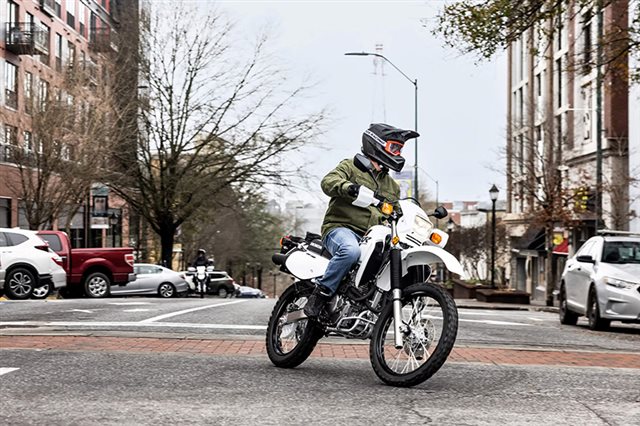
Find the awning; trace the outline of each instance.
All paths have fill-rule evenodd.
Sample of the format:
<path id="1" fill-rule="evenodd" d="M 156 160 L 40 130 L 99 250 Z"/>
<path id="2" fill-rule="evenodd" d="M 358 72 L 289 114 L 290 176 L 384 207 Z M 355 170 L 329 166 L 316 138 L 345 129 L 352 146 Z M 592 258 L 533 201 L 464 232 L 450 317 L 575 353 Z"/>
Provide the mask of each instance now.
<path id="1" fill-rule="evenodd" d="M 553 254 L 563 255 L 568 256 L 568 246 L 569 242 L 567 238 L 564 238 L 562 242 L 558 245 L 554 245 L 553 250 Z"/>
<path id="2" fill-rule="evenodd" d="M 516 240 L 512 246 L 514 248 L 518 250 L 545 251 L 545 235 L 544 228 L 539 227 L 535 226 L 530 226 L 524 234 L 524 235 Z"/>

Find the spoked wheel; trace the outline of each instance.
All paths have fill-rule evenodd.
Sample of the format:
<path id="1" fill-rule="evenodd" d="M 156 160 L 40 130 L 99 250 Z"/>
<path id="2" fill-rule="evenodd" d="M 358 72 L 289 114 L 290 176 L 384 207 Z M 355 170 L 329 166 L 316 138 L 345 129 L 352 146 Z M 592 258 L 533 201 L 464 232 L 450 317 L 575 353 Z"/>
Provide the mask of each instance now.
<path id="1" fill-rule="evenodd" d="M 456 306 L 449 294 L 442 287 L 426 284 L 416 284 L 406 288 L 403 292 L 401 329 L 403 334 L 403 348 L 396 349 L 394 342 L 394 326 L 393 303 L 388 303 L 375 325 L 370 346 L 370 359 L 377 376 L 386 384 L 403 387 L 413 386 L 423 382 L 436 373 L 446 360 L 455 343 L 458 325 L 458 315 Z"/>
<path id="2" fill-rule="evenodd" d="M 309 357 L 323 333 L 321 327 L 314 322 L 305 319 L 292 323 L 286 324 L 288 313 L 302 309 L 306 303 L 311 290 L 303 294 L 296 291 L 296 286 L 292 285 L 283 293 L 274 307 L 269 321 L 266 338 L 267 353 L 272 363 L 278 367 L 291 368 L 298 366 Z"/>

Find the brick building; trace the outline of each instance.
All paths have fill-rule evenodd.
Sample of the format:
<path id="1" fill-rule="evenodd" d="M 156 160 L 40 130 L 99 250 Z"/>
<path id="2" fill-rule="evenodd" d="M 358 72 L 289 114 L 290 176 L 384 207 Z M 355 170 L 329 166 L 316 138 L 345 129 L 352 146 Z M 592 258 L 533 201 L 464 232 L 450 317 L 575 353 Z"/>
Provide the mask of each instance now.
<path id="1" fill-rule="evenodd" d="M 16 181 L 19 177 L 13 154 L 17 149 L 27 151 L 37 149 L 30 126 L 34 116 L 42 111 L 38 106 L 52 98 L 60 101 L 59 85 L 68 70 L 80 70 L 85 77 L 76 84 L 96 85 L 104 63 L 116 60 L 119 47 L 118 28 L 125 7 L 132 7 L 137 2 L 117 0 L 0 0 L 0 25 L 1 29 L 0 52 L 0 101 L 2 128 L 0 143 L 0 227 L 28 227 Z M 87 194 L 86 199 L 70 221 L 70 235 L 74 246 L 105 246 L 126 244 L 128 239 L 128 212 L 124 203 L 108 194 L 109 209 L 101 220 L 92 216 L 93 204 L 91 194 Z M 47 227 L 55 228 L 62 227 L 63 218 L 53 216 Z M 61 152 L 73 155 L 74 146 L 64 146 Z M 92 192 L 104 192 L 104 188 L 97 184 Z"/>
<path id="2" fill-rule="evenodd" d="M 599 15 L 590 9 L 579 9 L 575 2 L 567 2 L 567 9 L 560 18 L 528 31 L 509 46 L 508 53 L 507 212 L 505 219 L 511 252 L 510 279 L 512 287 L 530 292 L 535 299 L 548 300 L 546 281 L 553 280 L 555 285 L 567 257 L 600 228 L 629 229 L 629 163 L 628 140 L 629 118 L 629 87 L 624 70 L 627 65 L 626 55 L 607 66 L 602 66 L 601 102 L 598 106 L 598 67 L 593 65 L 597 53 Z M 532 214 L 540 209 L 539 200 L 534 191 L 543 192 L 550 180 L 555 182 L 550 192 L 575 193 L 577 198 L 568 202 L 576 215 L 571 221 L 554 223 L 552 242 L 543 225 Z M 605 37 L 628 28 L 628 2 L 611 2 L 604 10 L 602 24 Z M 601 155 L 601 186 L 597 186 L 597 154 Z M 598 151 L 598 134 L 601 134 L 601 149 Z M 597 227 L 598 210 L 602 221 Z M 597 120 L 600 110 L 601 126 Z M 553 255 L 546 261 L 548 251 Z M 586 204 L 581 206 L 579 198 Z"/>

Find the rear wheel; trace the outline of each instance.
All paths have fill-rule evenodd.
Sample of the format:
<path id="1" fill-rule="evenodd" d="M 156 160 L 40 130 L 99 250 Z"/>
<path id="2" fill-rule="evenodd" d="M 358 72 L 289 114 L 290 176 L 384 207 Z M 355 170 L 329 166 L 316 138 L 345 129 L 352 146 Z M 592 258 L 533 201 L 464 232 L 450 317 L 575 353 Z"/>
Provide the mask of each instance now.
<path id="1" fill-rule="evenodd" d="M 297 292 L 296 285 L 292 285 L 283 293 L 274 307 L 269 322 L 266 337 L 267 354 L 272 363 L 278 367 L 285 368 L 293 368 L 304 362 L 312 352 L 323 333 L 322 328 L 316 323 L 307 319 L 287 324 L 286 322 L 288 313 L 301 310 L 307 302 L 311 290 L 301 293 Z"/>
<path id="2" fill-rule="evenodd" d="M 576 325 L 578 320 L 578 315 L 570 310 L 569 309 L 567 304 L 566 291 L 564 283 L 562 283 L 559 296 L 559 316 L 561 324 L 570 325 Z"/>
<path id="3" fill-rule="evenodd" d="M 595 287 L 591 287 L 589 295 L 589 301 L 587 313 L 589 328 L 593 330 L 606 330 L 609 326 L 611 321 L 600 316 L 597 294 Z"/>
<path id="4" fill-rule="evenodd" d="M 176 295 L 175 287 L 170 283 L 163 283 L 159 286 L 158 291 L 158 295 L 163 298 L 170 298 Z"/>
<path id="5" fill-rule="evenodd" d="M 49 296 L 49 295 L 52 291 L 52 285 L 48 283 L 42 286 L 34 288 L 33 293 L 32 291 L 31 298 L 34 299 L 44 299 Z"/>
<path id="6" fill-rule="evenodd" d="M 5 283 L 5 289 L 6 295 L 9 299 L 18 300 L 23 300 L 30 297 L 36 285 L 36 279 L 33 273 L 28 269 L 23 267 L 19 267 L 14 269 L 7 275 Z"/>
<path id="7" fill-rule="evenodd" d="M 436 373 L 446 360 L 454 345 L 457 334 L 458 322 L 457 308 L 451 296 L 441 287 L 428 284 L 416 284 L 406 288 L 403 292 L 402 307 L 402 348 L 396 348 L 394 341 L 394 324 L 393 303 L 388 303 L 375 324 L 370 345 L 370 359 L 375 372 L 382 381 L 390 385 L 404 387 L 413 386 L 423 382 Z"/>
<path id="8" fill-rule="evenodd" d="M 222 298 L 227 298 L 228 296 L 228 292 L 226 288 L 224 287 L 220 287 L 218 291 L 218 296 Z"/>
<path id="9" fill-rule="evenodd" d="M 110 285 L 110 281 L 108 277 L 104 273 L 98 272 L 91 272 L 85 279 L 85 293 L 88 297 L 93 298 L 101 298 L 109 296 Z"/>

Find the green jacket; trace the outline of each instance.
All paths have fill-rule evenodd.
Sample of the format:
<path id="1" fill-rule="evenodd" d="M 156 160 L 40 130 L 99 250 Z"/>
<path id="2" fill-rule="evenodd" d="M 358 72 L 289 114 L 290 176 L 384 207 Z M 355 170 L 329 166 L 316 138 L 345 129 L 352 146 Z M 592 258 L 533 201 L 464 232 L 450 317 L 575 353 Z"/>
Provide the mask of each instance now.
<path id="1" fill-rule="evenodd" d="M 345 227 L 350 229 L 362 236 L 370 227 L 381 223 L 386 217 L 378 207 L 370 206 L 366 208 L 357 207 L 351 204 L 356 199 L 347 193 L 348 187 L 352 184 L 359 184 L 373 190 L 377 188 L 370 174 L 360 171 L 354 164 L 353 159 L 345 159 L 339 163 L 337 167 L 326 175 L 321 182 L 322 191 L 331 198 L 323 222 L 321 231 L 323 238 L 333 229 L 339 227 Z M 400 198 L 400 189 L 398 183 L 385 172 L 373 172 L 379 184 L 378 194 L 393 203 Z"/>

